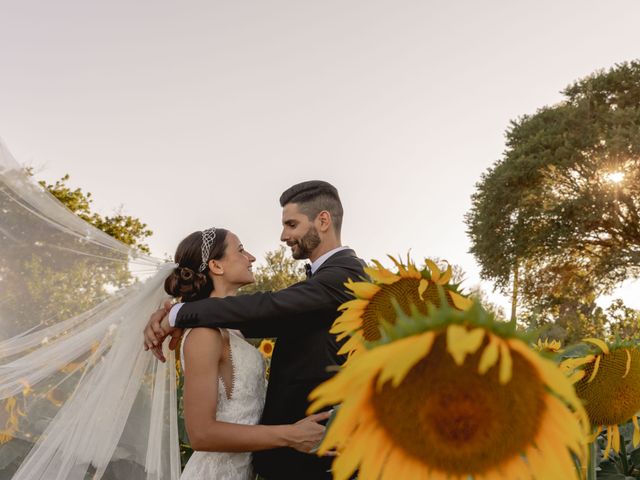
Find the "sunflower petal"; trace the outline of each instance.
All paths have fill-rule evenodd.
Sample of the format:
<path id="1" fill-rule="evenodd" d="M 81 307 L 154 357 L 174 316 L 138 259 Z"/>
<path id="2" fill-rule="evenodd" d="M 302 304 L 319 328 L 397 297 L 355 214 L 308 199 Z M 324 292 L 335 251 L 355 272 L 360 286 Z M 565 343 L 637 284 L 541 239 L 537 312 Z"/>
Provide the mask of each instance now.
<path id="1" fill-rule="evenodd" d="M 608 354 L 609 352 L 609 348 L 607 344 L 603 341 L 599 339 L 595 338 L 587 338 L 583 339 L 583 341 L 584 342 L 590 343 L 595 345 L 599 348 L 600 348 L 603 353 Z"/>
<path id="2" fill-rule="evenodd" d="M 351 309 L 346 311 L 335 320 L 330 330 L 330 333 L 340 333 L 346 330 L 354 330 L 362 326 L 362 320 L 363 312 L 361 311 Z"/>
<path id="3" fill-rule="evenodd" d="M 355 429 L 357 429 L 360 423 L 368 424 L 372 424 L 375 418 L 372 414 L 370 408 L 367 404 L 368 397 L 372 389 L 370 387 L 363 388 L 361 392 L 352 396 L 344 401 L 340 407 L 318 450 L 318 455 L 323 455 L 333 449 L 342 449 L 350 440 Z M 356 417 L 357 415 L 362 421 L 357 423 L 348 420 Z"/>
<path id="4" fill-rule="evenodd" d="M 406 458 L 402 451 L 398 448 L 392 448 L 390 452 L 381 475 L 379 476 L 380 480 L 394 480 L 398 478 L 397 474 L 400 470 L 404 470 L 406 466 L 405 462 Z"/>
<path id="5" fill-rule="evenodd" d="M 623 374 L 622 378 L 628 377 L 627 376 L 630 370 L 631 364 L 631 354 L 628 349 L 626 349 L 624 350 L 627 356 L 626 367 L 624 375 Z"/>
<path id="6" fill-rule="evenodd" d="M 451 265 L 448 265 L 446 270 L 441 277 L 438 282 L 439 285 L 443 285 L 448 283 L 451 280 L 452 276 L 452 269 Z"/>
<path id="7" fill-rule="evenodd" d="M 419 288 L 418 291 L 420 299 L 425 300 L 423 296 L 427 289 L 429 285 L 429 281 L 425 279 L 421 279 L 419 284 Z"/>
<path id="8" fill-rule="evenodd" d="M 349 340 L 342 346 L 338 352 L 339 355 L 344 355 L 356 350 L 364 349 L 363 338 L 358 334 L 353 334 Z"/>
<path id="9" fill-rule="evenodd" d="M 449 290 L 447 293 L 450 297 L 456 309 L 466 311 L 470 309 L 473 303 L 471 299 L 465 297 L 455 292 Z"/>
<path id="10" fill-rule="evenodd" d="M 603 450 L 603 454 L 604 458 L 607 458 L 610 450 L 611 450 L 612 446 L 612 426 L 607 426 L 607 443 L 605 449 Z"/>
<path id="11" fill-rule="evenodd" d="M 402 355 L 392 355 L 380 373 L 377 383 L 378 389 L 391 378 L 393 387 L 397 387 L 405 377 L 410 369 L 420 360 L 428 355 L 430 351 L 436 336 L 435 332 L 427 332 L 417 336 L 408 337 L 405 339 L 397 341 L 396 344 L 403 344 L 398 347 L 402 349 Z"/>
<path id="12" fill-rule="evenodd" d="M 388 256 L 398 269 L 399 275 L 402 277 L 406 276 L 407 271 L 406 270 L 404 265 L 394 257 L 390 255 L 388 255 Z"/>
<path id="13" fill-rule="evenodd" d="M 588 380 L 588 383 L 591 383 L 595 378 L 598 372 L 600 363 L 602 356 L 598 355 L 596 358 L 591 376 Z"/>
<path id="14" fill-rule="evenodd" d="M 456 324 L 452 324 L 447 329 L 447 350 L 452 356 L 456 364 L 460 366 L 464 363 L 465 358 L 467 354 L 476 352 L 482 343 L 486 331 L 482 328 L 477 328 L 469 331 L 466 327 Z"/>
<path id="15" fill-rule="evenodd" d="M 406 277 L 409 278 L 413 278 L 418 279 L 423 278 L 421 274 L 417 269 L 414 263 L 409 260 L 408 261 L 407 272 Z"/>
<path id="16" fill-rule="evenodd" d="M 499 382 L 504 385 L 510 381 L 512 377 L 512 360 L 508 345 L 504 342 L 500 342 L 500 355 L 499 378 Z"/>
<path id="17" fill-rule="evenodd" d="M 378 268 L 372 268 L 368 267 L 364 268 L 365 273 L 370 277 L 373 282 L 384 284 L 390 284 L 394 283 L 400 279 L 400 277 L 380 265 Z"/>
<path id="18" fill-rule="evenodd" d="M 619 428 L 617 424 L 613 424 L 612 427 L 613 436 L 612 441 L 612 446 L 614 450 L 616 453 L 620 453 L 620 435 Z"/>
<path id="19" fill-rule="evenodd" d="M 634 427 L 633 440 L 633 444 L 634 448 L 640 445 L 640 426 L 638 423 L 638 419 L 636 415 L 632 415 L 632 420 Z"/>
<path id="20" fill-rule="evenodd" d="M 575 409 L 583 425 L 588 425 L 588 419 L 582 403 L 578 398 L 572 385 L 568 381 L 565 375 L 558 369 L 556 364 L 550 360 L 542 357 L 527 346 L 522 341 L 516 340 L 507 340 L 512 350 L 516 350 L 534 365 L 536 365 L 538 373 L 546 384 L 558 395 L 574 409 Z"/>
<path id="21" fill-rule="evenodd" d="M 439 280 L 441 276 L 441 272 L 438 267 L 433 261 L 429 259 L 425 259 L 425 263 L 428 267 L 431 273 L 431 279 L 434 283 L 438 283 Z"/>
<path id="22" fill-rule="evenodd" d="M 568 371 L 573 370 L 583 365 L 593 362 L 595 359 L 595 355 L 586 355 L 588 356 L 577 358 L 569 358 L 561 362 L 559 366 L 564 371 Z"/>
<path id="23" fill-rule="evenodd" d="M 387 459 L 389 452 L 392 447 L 392 443 L 387 437 L 383 430 L 379 428 L 373 431 L 369 443 L 372 447 L 368 449 L 365 452 L 359 471 L 361 478 L 377 478 L 379 473 L 382 469 Z"/>
<path id="24" fill-rule="evenodd" d="M 336 480 L 347 480 L 350 478 L 361 462 L 367 446 L 366 438 L 363 434 L 362 429 L 358 429 L 349 442 L 349 448 L 336 457 L 332 465 L 333 478 Z"/>
<path id="25" fill-rule="evenodd" d="M 596 432 L 591 433 L 587 438 L 588 443 L 593 443 L 591 442 L 595 441 L 602 431 L 602 426 L 600 425 L 599 427 L 598 425 L 595 431 Z"/>
<path id="26" fill-rule="evenodd" d="M 483 375 L 492 367 L 497 363 L 499 356 L 498 341 L 495 336 L 489 334 L 489 344 L 485 348 L 480 359 L 478 369 L 479 374 Z"/>
<path id="27" fill-rule="evenodd" d="M 578 370 L 574 372 L 568 377 L 568 378 L 571 383 L 574 384 L 578 382 L 584 378 L 586 374 L 587 373 L 583 370 Z"/>
<path id="28" fill-rule="evenodd" d="M 352 291 L 354 295 L 361 299 L 369 299 L 373 297 L 376 293 L 380 291 L 381 287 L 372 283 L 366 282 L 348 282 L 344 285 Z"/>
<path id="29" fill-rule="evenodd" d="M 355 310 L 359 310 L 363 311 L 369 304 L 369 300 L 361 299 L 354 299 L 341 304 L 338 308 L 339 311 L 348 310 L 352 309 Z"/>

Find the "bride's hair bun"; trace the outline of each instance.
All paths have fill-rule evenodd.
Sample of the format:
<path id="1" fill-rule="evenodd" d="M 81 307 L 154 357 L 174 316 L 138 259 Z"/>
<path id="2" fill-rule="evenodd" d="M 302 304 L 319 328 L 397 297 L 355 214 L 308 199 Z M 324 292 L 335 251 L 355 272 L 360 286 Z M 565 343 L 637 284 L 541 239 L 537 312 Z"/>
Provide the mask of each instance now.
<path id="1" fill-rule="evenodd" d="M 165 279 L 165 291 L 170 295 L 174 297 L 180 297 L 183 302 L 196 300 L 207 297 L 210 293 L 212 289 L 212 283 L 206 274 L 198 273 L 187 267 L 178 267 Z"/>

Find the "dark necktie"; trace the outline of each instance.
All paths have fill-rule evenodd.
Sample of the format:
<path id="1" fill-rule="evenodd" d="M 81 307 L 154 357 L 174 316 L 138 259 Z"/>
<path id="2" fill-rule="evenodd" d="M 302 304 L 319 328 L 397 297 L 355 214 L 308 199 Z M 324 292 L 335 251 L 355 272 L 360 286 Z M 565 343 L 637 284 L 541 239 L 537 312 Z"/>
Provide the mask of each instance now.
<path id="1" fill-rule="evenodd" d="M 305 271 L 305 274 L 307 279 L 311 277 L 312 275 L 312 268 L 310 263 L 305 263 L 304 267 Z"/>

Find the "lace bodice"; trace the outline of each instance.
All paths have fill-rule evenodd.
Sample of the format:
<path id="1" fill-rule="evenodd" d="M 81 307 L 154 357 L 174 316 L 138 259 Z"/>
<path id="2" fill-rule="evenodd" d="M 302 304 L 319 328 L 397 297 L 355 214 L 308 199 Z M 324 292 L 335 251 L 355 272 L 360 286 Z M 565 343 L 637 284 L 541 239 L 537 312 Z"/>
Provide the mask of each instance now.
<path id="1" fill-rule="evenodd" d="M 252 425 L 259 423 L 263 408 L 266 392 L 265 366 L 263 358 L 259 351 L 240 336 L 232 331 L 227 329 L 233 375 L 232 385 L 226 387 L 221 377 L 218 378 L 218 391 L 216 419 L 225 422 Z M 186 466 L 180 480 L 227 479 L 239 480 L 252 478 L 251 459 L 251 453 L 201 452 L 194 452 Z M 189 368 L 184 362 L 184 357 L 181 352 L 182 367 L 185 371 Z M 184 348 L 184 342 L 190 330 L 186 330 L 182 342 Z M 227 398 L 227 391 L 231 391 L 231 397 Z"/>

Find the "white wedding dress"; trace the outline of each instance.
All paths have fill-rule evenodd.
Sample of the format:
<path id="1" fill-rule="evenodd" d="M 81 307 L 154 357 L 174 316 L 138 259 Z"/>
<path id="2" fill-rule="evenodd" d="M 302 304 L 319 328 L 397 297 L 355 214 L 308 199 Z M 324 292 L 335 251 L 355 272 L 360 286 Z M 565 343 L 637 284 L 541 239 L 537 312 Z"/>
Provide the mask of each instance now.
<path id="1" fill-rule="evenodd" d="M 216 418 L 219 421 L 241 424 L 254 425 L 259 423 L 264 405 L 266 391 L 265 364 L 261 353 L 253 346 L 246 341 L 237 333 L 228 329 L 229 335 L 222 335 L 229 340 L 231 362 L 233 370 L 233 380 L 230 390 L 232 398 L 227 398 L 227 389 L 221 377 L 218 378 L 218 392 Z M 195 451 L 188 461 L 180 478 L 182 480 L 248 480 L 254 478 L 250 452 L 233 453 L 229 452 L 205 452 Z M 183 344 L 190 330 L 186 330 L 182 340 Z M 181 357 L 183 369 L 189 368 L 184 363 L 184 356 Z"/>

